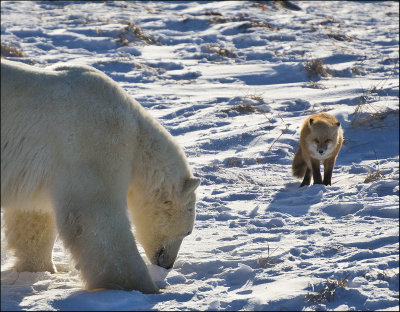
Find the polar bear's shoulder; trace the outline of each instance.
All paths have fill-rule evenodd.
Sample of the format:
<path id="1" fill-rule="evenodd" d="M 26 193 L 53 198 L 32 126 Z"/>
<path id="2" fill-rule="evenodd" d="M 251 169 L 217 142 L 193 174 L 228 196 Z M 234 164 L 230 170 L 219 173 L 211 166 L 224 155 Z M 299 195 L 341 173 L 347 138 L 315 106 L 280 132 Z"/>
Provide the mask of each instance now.
<path id="1" fill-rule="evenodd" d="M 58 72 L 63 71 L 63 72 L 84 73 L 101 73 L 100 71 L 91 66 L 85 65 L 80 65 L 68 64 L 58 65 L 57 64 L 47 67 L 50 71 L 51 70 Z"/>
<path id="2" fill-rule="evenodd" d="M 97 90 L 103 94 L 109 90 L 119 88 L 116 82 L 114 82 L 111 78 L 101 71 L 91 66 L 86 65 L 64 64 L 57 64 L 46 67 L 46 71 L 54 74 L 57 76 L 62 77 L 62 79 L 75 87 L 81 87 L 85 91 L 93 90 Z"/>
<path id="3" fill-rule="evenodd" d="M 93 67 L 86 65 L 64 64 L 56 64 L 44 67 L 39 67 L 30 65 L 20 62 L 12 61 L 4 59 L 1 59 L 1 67 L 6 73 L 11 72 L 17 72 L 24 73 L 29 75 L 28 73 L 39 75 L 64 76 L 78 76 L 87 74 L 91 75 L 103 76 L 104 74 L 100 71 Z"/>

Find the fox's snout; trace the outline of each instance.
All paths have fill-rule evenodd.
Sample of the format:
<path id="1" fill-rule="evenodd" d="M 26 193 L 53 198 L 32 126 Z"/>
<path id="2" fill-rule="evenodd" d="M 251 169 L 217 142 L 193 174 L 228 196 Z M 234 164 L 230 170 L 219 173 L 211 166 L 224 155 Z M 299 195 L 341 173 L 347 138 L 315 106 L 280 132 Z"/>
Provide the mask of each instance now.
<path id="1" fill-rule="evenodd" d="M 328 145 L 326 144 L 317 144 L 317 152 L 321 155 L 323 155 L 326 151 L 328 149 Z"/>

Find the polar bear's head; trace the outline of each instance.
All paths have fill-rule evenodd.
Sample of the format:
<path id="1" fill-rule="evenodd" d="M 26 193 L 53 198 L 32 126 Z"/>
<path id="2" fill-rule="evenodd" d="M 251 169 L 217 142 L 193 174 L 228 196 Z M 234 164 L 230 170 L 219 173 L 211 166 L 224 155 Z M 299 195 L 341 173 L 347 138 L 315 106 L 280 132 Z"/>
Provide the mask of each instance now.
<path id="1" fill-rule="evenodd" d="M 173 266 L 183 239 L 192 232 L 195 216 L 195 190 L 200 183 L 200 179 L 191 177 L 184 180 L 179 187 L 170 190 L 160 189 L 155 192 L 152 197 L 142 201 L 138 200 L 143 194 L 138 194 L 138 192 L 131 192 L 132 199 L 128 199 L 130 203 L 130 210 L 133 216 L 133 221 L 135 225 L 135 230 L 136 237 L 143 247 L 147 256 L 151 263 L 168 269 Z M 138 203 L 141 207 L 137 207 Z"/>

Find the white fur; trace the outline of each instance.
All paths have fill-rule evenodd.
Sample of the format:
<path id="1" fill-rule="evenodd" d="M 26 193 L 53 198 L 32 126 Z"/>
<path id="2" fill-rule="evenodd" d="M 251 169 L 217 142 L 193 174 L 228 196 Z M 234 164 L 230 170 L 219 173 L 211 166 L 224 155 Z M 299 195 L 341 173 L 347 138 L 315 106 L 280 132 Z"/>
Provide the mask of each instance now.
<path id="1" fill-rule="evenodd" d="M 324 152 L 322 154 L 318 152 L 318 144 L 314 143 L 314 142 L 311 138 L 311 137 L 307 139 L 307 146 L 312 158 L 322 161 L 332 157 L 332 154 L 335 152 L 336 144 L 328 143 L 325 149 L 319 149 Z"/>
<path id="2" fill-rule="evenodd" d="M 158 292 L 137 249 L 131 229 L 130 216 L 135 226 L 137 237 L 151 262 L 166 267 L 172 266 L 183 238 L 192 231 L 195 214 L 195 191 L 200 181 L 193 177 L 183 152 L 168 132 L 111 79 L 96 69 L 86 66 L 62 66 L 43 69 L 1 59 L 1 204 L 4 211 L 4 222 L 8 247 L 14 251 L 16 256 L 15 268 L 19 271 L 55 271 L 51 256 L 56 230 L 71 253 L 81 273 L 87 288 L 111 288 L 134 289 L 149 293 Z"/>

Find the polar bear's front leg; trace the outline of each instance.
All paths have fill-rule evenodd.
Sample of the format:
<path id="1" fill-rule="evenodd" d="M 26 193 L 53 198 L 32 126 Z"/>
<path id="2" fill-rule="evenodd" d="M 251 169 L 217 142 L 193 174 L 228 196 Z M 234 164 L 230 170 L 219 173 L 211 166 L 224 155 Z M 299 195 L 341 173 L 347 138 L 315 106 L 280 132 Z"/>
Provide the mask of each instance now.
<path id="1" fill-rule="evenodd" d="M 66 186 L 63 190 L 58 192 L 55 202 L 56 219 L 60 235 L 65 245 L 70 251 L 88 289 L 104 288 L 113 289 L 138 290 L 144 293 L 157 293 L 158 289 L 151 279 L 147 267 L 139 253 L 134 239 L 126 209 L 126 197 L 117 195 L 107 187 L 105 182 L 95 186 L 78 184 Z"/>
<path id="2" fill-rule="evenodd" d="M 4 210 L 4 216 L 5 235 L 7 243 L 7 248 L 14 251 L 16 262 L 14 266 L 15 270 L 19 272 L 26 271 L 34 272 L 47 271 L 54 273 L 56 270 L 52 261 L 52 250 L 56 236 L 54 216 L 49 213 L 40 213 L 32 211 L 26 211 L 10 208 Z"/>

